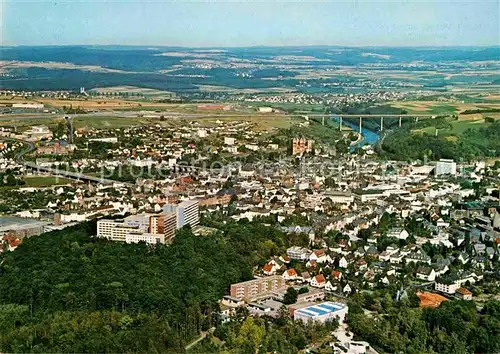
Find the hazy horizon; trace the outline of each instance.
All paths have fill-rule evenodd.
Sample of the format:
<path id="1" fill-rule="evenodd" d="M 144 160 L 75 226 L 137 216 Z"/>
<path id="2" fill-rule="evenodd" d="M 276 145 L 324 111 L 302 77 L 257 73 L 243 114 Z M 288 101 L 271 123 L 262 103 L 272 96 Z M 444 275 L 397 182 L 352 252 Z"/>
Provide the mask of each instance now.
<path id="1" fill-rule="evenodd" d="M 0 4 L 0 14 L 2 35 L 0 45 L 5 46 L 133 46 L 198 48 L 291 47 L 319 46 L 350 47 L 489 47 L 500 45 L 499 22 L 499 7 L 497 1 L 466 2 L 462 1 L 415 1 L 407 2 L 385 1 L 345 2 L 329 1 L 313 2 L 281 1 L 273 0 L 265 2 L 221 1 L 210 2 L 204 1 L 193 2 L 163 1 L 137 2 L 137 0 L 45 1 L 6 0 Z"/>
<path id="2" fill-rule="evenodd" d="M 42 45 L 30 44 L 26 45 L 22 44 L 16 45 L 8 45 L 0 44 L 0 48 L 31 47 L 109 47 L 132 48 L 139 48 L 148 50 L 163 49 L 184 49 L 205 50 L 216 49 L 261 48 L 336 48 L 340 49 L 344 48 L 383 49 L 436 49 L 440 48 L 447 49 L 467 49 L 496 48 L 496 47 L 500 48 L 500 44 L 482 45 L 423 45 L 419 46 L 403 45 L 336 45 L 312 45 L 308 44 L 300 45 L 258 45 L 224 46 L 201 46 L 157 45 L 140 44 L 135 45 L 123 44 L 80 44 L 77 43 L 73 44 L 56 44 Z"/>

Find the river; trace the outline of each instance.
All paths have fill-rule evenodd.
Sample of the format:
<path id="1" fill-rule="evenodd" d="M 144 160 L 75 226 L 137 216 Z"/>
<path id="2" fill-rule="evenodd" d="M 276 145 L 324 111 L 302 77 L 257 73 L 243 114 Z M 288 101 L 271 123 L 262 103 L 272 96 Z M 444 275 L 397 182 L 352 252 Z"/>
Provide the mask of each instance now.
<path id="1" fill-rule="evenodd" d="M 380 134 L 371 130 L 362 127 L 361 132 L 362 135 L 364 139 L 353 147 L 356 147 L 367 144 L 374 145 L 380 138 Z M 342 120 L 342 124 L 351 128 L 354 132 L 359 132 L 359 125 L 351 122 L 350 121 Z M 332 119 L 338 122 L 340 122 L 340 117 L 336 115 L 332 115 Z"/>

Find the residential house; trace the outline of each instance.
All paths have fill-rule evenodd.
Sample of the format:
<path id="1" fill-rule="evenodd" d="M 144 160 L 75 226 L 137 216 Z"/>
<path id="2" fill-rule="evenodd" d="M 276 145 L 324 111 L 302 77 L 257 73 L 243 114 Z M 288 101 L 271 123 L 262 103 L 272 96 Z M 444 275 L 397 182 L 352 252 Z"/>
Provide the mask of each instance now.
<path id="1" fill-rule="evenodd" d="M 396 252 L 390 256 L 390 263 L 393 264 L 399 264 L 403 262 L 403 260 L 404 256 L 399 252 Z"/>
<path id="2" fill-rule="evenodd" d="M 323 274 L 318 274 L 320 275 L 317 275 L 311 279 L 310 285 L 314 287 L 321 288 L 325 287 L 326 283 L 326 280 Z"/>
<path id="3" fill-rule="evenodd" d="M 399 239 L 406 240 L 409 236 L 409 234 L 405 229 L 401 228 L 392 228 L 387 232 L 387 236 L 390 237 L 394 237 Z"/>
<path id="4" fill-rule="evenodd" d="M 367 269 L 367 262 L 363 259 L 359 259 L 356 263 L 357 269 L 359 270 L 363 270 Z"/>
<path id="5" fill-rule="evenodd" d="M 434 269 L 429 267 L 419 267 L 416 272 L 416 275 L 417 279 L 428 281 L 434 281 L 436 277 L 436 273 Z"/>
<path id="6" fill-rule="evenodd" d="M 304 282 L 310 282 L 311 278 L 311 276 L 309 272 L 306 271 L 301 273 L 301 277 Z"/>
<path id="7" fill-rule="evenodd" d="M 345 268 L 343 269 L 348 268 L 348 263 L 347 259 L 343 256 L 339 261 L 339 267 L 343 268 Z"/>
<path id="8" fill-rule="evenodd" d="M 326 284 L 324 289 L 327 291 L 334 292 L 338 290 L 339 288 L 339 286 L 337 282 L 334 282 L 328 281 Z"/>
<path id="9" fill-rule="evenodd" d="M 406 256 L 406 262 L 409 263 L 426 263 L 430 265 L 431 263 L 431 258 L 422 250 L 418 250 L 414 252 L 413 252 Z"/>
<path id="10" fill-rule="evenodd" d="M 472 300 L 473 294 L 468 289 L 461 287 L 460 288 L 456 290 L 456 292 L 457 296 L 463 300 Z"/>
<path id="11" fill-rule="evenodd" d="M 268 263 L 264 265 L 263 269 L 263 273 L 266 275 L 274 275 L 276 272 L 276 266 L 269 263 Z"/>
<path id="12" fill-rule="evenodd" d="M 342 272 L 341 272 L 337 270 L 333 270 L 331 273 L 331 277 L 337 281 L 340 281 L 342 278 Z"/>
<path id="13" fill-rule="evenodd" d="M 291 268 L 293 269 L 287 269 L 282 275 L 283 279 L 287 281 L 289 280 L 293 280 L 298 279 L 298 275 L 295 269 Z"/>
<path id="14" fill-rule="evenodd" d="M 313 251 L 309 256 L 309 260 L 311 261 L 315 261 L 318 263 L 325 263 L 327 260 L 327 256 L 324 250 L 322 249 L 315 249 L 317 250 L 313 250 Z"/>

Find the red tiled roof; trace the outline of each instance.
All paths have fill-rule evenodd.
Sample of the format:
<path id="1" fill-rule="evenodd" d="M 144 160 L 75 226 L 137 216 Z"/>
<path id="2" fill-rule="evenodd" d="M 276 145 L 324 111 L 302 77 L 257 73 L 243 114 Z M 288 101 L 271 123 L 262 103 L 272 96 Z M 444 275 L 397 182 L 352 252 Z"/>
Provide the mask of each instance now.
<path id="1" fill-rule="evenodd" d="M 325 253 L 325 251 L 321 249 L 317 250 L 315 250 L 313 251 L 316 256 L 319 257 L 323 256 Z"/>
<path id="2" fill-rule="evenodd" d="M 339 277 L 343 274 L 339 271 L 335 270 L 333 270 L 331 274 L 332 276 L 336 278 L 341 278 Z"/>
<path id="3" fill-rule="evenodd" d="M 292 268 L 293 269 L 290 269 L 286 270 L 288 276 L 297 276 L 297 274 L 296 270 Z"/>
<path id="4" fill-rule="evenodd" d="M 273 270 L 273 266 L 271 264 L 267 264 L 263 267 L 263 271 L 266 272 L 271 272 Z"/>
<path id="5" fill-rule="evenodd" d="M 315 278 L 316 282 L 318 283 L 322 283 L 326 282 L 325 278 L 323 274 L 318 274 L 320 275 L 316 275 Z"/>
<path id="6" fill-rule="evenodd" d="M 472 295 L 472 291 L 471 293 L 468 289 L 462 287 L 458 289 L 455 291 L 462 295 Z"/>

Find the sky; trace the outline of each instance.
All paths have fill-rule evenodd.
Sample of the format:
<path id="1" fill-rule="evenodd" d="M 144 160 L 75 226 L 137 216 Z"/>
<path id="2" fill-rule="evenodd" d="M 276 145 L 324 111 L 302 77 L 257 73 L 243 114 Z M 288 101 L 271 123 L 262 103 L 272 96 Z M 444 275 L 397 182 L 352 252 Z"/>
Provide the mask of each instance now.
<path id="1" fill-rule="evenodd" d="M 485 1 L 434 0 L 422 1 L 357 1 L 353 0 L 295 1 L 244 1 L 134 0 L 0 0 L 0 41 L 2 45 L 154 45 L 198 47 L 270 46 L 313 45 L 381 46 L 421 46 L 500 45 L 499 0 Z"/>

